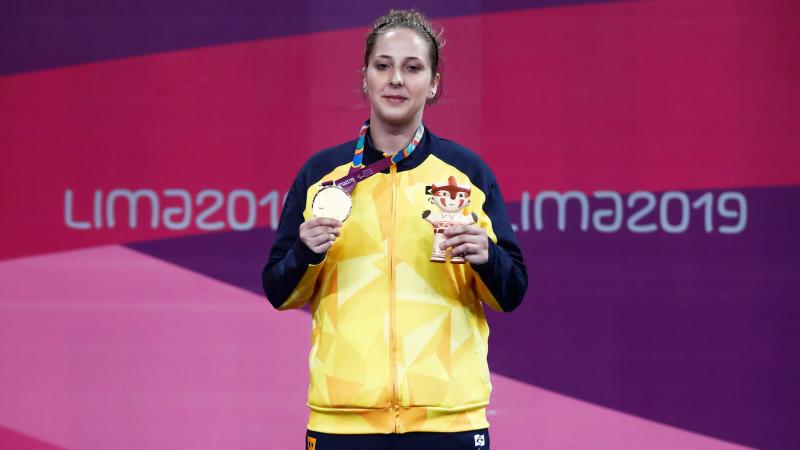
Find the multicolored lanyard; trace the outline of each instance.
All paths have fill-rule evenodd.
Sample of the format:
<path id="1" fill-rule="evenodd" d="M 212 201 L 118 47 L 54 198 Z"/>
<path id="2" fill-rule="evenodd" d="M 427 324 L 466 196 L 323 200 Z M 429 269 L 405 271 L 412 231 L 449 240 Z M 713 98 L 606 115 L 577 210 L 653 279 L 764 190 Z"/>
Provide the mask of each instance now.
<path id="1" fill-rule="evenodd" d="M 409 156 L 414 150 L 420 141 L 424 133 L 424 127 L 421 122 L 412 140 L 407 147 L 395 153 L 391 158 L 391 163 L 396 164 L 403 159 Z M 359 132 L 356 146 L 352 162 L 352 167 L 358 167 L 362 165 L 363 155 L 366 135 L 369 129 L 369 121 L 366 121 L 362 126 Z"/>
<path id="2" fill-rule="evenodd" d="M 392 157 L 385 157 L 380 160 L 365 167 L 359 167 L 362 165 L 366 134 L 369 128 L 369 120 L 361 127 L 352 162 L 352 166 L 346 176 L 334 181 L 329 181 L 322 183 L 322 187 L 334 185 L 345 191 L 347 194 L 351 194 L 357 183 L 371 176 L 384 170 L 393 164 L 396 164 L 410 155 L 419 143 L 424 133 L 424 127 L 421 122 L 414 136 L 408 146 L 398 151 Z"/>

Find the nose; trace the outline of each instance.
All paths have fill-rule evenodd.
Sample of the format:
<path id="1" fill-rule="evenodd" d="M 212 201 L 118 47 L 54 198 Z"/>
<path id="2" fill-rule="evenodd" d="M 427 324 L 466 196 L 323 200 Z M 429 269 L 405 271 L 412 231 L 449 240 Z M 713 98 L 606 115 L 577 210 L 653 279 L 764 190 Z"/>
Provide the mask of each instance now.
<path id="1" fill-rule="evenodd" d="M 389 82 L 389 84 L 393 86 L 394 87 L 398 87 L 402 86 L 404 82 L 403 83 L 402 71 L 397 68 L 392 72 Z"/>

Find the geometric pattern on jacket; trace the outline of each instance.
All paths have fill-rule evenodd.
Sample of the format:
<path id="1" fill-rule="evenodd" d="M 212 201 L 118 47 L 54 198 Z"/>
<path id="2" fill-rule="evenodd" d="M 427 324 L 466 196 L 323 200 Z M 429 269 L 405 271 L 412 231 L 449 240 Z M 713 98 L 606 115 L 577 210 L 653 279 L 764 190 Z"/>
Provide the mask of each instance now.
<path id="1" fill-rule="evenodd" d="M 299 224 L 312 217 L 310 205 L 320 183 L 347 175 L 355 143 L 347 143 L 317 154 L 301 170 L 286 200 L 276 243 L 264 273 L 265 291 L 272 302 L 281 310 L 309 305 L 312 315 L 308 429 L 330 433 L 400 433 L 416 431 L 463 431 L 488 427 L 485 414 L 491 390 L 487 357 L 489 331 L 482 303 L 498 310 L 511 309 L 522 299 L 528 278 L 493 175 L 475 154 L 451 142 L 435 137 L 428 130 L 409 159 L 359 183 L 352 194 L 353 209 L 341 229 L 341 234 L 321 261 L 296 238 Z M 434 229 L 421 217 L 422 211 L 433 208 L 425 189 L 453 176 L 459 185 L 472 184 L 471 203 L 464 212 L 477 214 L 477 225 L 486 230 L 490 241 L 490 261 L 479 267 L 468 264 L 434 263 L 430 260 Z M 365 150 L 365 165 L 382 156 L 369 144 Z M 454 155 L 460 157 L 457 166 L 441 157 Z M 285 283 L 283 296 L 270 284 Z"/>

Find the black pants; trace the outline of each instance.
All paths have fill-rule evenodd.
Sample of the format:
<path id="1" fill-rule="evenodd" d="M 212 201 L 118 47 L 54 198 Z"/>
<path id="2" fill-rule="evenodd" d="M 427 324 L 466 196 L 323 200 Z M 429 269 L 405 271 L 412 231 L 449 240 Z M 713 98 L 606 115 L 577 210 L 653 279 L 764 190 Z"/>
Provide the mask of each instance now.
<path id="1" fill-rule="evenodd" d="M 305 446 L 306 450 L 490 450 L 490 443 L 488 429 L 480 429 L 471 431 L 448 433 L 422 432 L 416 432 L 401 434 L 331 434 L 307 431 Z"/>

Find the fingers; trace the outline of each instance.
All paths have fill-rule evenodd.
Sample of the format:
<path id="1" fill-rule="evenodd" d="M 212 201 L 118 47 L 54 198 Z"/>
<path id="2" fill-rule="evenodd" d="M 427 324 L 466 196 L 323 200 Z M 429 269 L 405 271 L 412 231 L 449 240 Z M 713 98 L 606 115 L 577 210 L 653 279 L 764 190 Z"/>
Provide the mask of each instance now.
<path id="1" fill-rule="evenodd" d="M 445 230 L 445 236 L 449 237 L 441 243 L 441 249 L 451 248 L 450 252 L 451 256 L 459 256 L 463 257 L 472 264 L 482 264 L 488 261 L 488 237 L 484 229 L 474 225 L 460 225 Z"/>
<path id="2" fill-rule="evenodd" d="M 479 253 L 482 249 L 478 244 L 470 243 L 465 243 L 451 248 L 451 256 L 466 256 Z"/>
<path id="3" fill-rule="evenodd" d="M 319 217 L 315 217 L 301 224 L 299 231 L 301 238 L 303 237 L 312 238 L 324 233 L 334 233 L 337 237 L 339 234 L 339 229 L 343 223 L 334 219 Z"/>
<path id="4" fill-rule="evenodd" d="M 332 234 L 338 237 L 340 234 L 340 229 L 332 227 L 324 226 L 319 226 L 314 228 L 307 231 L 308 238 L 313 238 L 321 235 Z"/>
<path id="5" fill-rule="evenodd" d="M 488 260 L 488 252 L 485 251 L 477 254 L 471 254 L 463 255 L 464 259 L 474 265 L 478 265 L 485 264 Z"/>
<path id="6" fill-rule="evenodd" d="M 461 257 L 473 264 L 485 264 L 488 260 L 488 248 L 481 245 L 469 242 L 453 247 L 450 252 L 451 257 Z"/>
<path id="7" fill-rule="evenodd" d="M 300 225 L 299 236 L 302 242 L 310 249 L 314 252 L 319 254 L 324 253 L 332 246 L 336 238 L 340 236 L 340 229 L 342 222 L 335 219 L 320 217 L 316 217 L 307 221 Z"/>
<path id="8" fill-rule="evenodd" d="M 443 249 L 449 247 L 454 247 L 464 243 L 470 243 L 477 244 L 485 248 L 488 248 L 488 238 L 484 229 L 477 226 L 465 226 L 461 225 L 446 229 L 444 234 L 449 237 L 439 246 Z"/>
<path id="9" fill-rule="evenodd" d="M 333 227 L 337 228 L 342 226 L 342 222 L 338 220 L 330 218 L 322 217 L 314 217 L 305 222 L 301 225 L 301 229 L 304 227 L 309 228 L 313 228 L 319 226 L 324 226 Z"/>
<path id="10" fill-rule="evenodd" d="M 338 237 L 338 233 L 334 234 L 335 233 L 320 233 L 315 236 L 306 238 L 308 242 L 310 248 L 313 244 L 313 246 L 317 246 L 329 241 L 332 242 Z"/>
<path id="11" fill-rule="evenodd" d="M 445 229 L 444 234 L 449 237 L 464 234 L 478 235 L 485 234 L 485 230 L 477 225 L 458 225 Z"/>
<path id="12" fill-rule="evenodd" d="M 317 237 L 308 241 L 304 241 L 309 248 L 314 252 L 320 254 L 326 252 L 333 244 L 336 238 L 332 235 L 321 235 Z"/>

